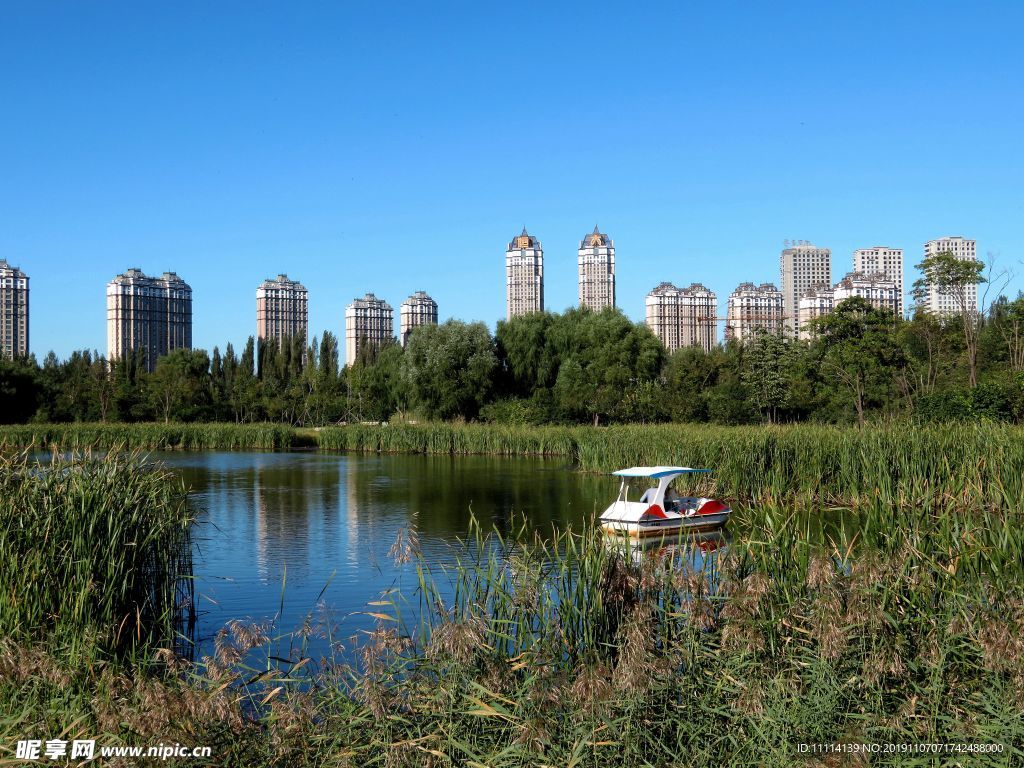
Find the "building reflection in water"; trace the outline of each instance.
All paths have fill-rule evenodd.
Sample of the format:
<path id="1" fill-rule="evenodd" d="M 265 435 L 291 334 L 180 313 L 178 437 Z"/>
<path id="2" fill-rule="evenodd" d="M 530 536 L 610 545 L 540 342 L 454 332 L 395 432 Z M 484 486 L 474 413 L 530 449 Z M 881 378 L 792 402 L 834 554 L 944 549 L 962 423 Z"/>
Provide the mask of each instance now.
<path id="1" fill-rule="evenodd" d="M 280 580 L 286 572 L 289 578 L 303 579 L 318 569 L 321 562 L 337 559 L 343 545 L 339 515 L 341 475 L 338 457 L 311 457 L 301 454 L 273 454 L 274 460 L 259 464 L 252 473 L 253 492 L 255 503 L 257 570 L 262 579 Z"/>

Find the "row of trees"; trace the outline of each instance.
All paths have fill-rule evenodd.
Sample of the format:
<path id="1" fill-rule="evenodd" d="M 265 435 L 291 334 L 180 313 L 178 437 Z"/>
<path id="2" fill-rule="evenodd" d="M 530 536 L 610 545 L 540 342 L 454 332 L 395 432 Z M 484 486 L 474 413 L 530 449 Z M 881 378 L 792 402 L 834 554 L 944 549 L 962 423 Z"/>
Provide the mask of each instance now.
<path id="1" fill-rule="evenodd" d="M 709 421 L 728 424 L 809 420 L 864 423 L 869 418 L 1024 420 L 1024 297 L 998 299 L 985 311 L 976 311 L 971 294 L 978 284 L 993 287 L 982 263 L 938 253 L 917 265 L 923 276 L 913 287 L 920 306 L 930 284 L 950 296 L 958 311 L 941 319 L 919 310 L 909 322 L 853 297 L 813 323 L 811 342 L 763 333 L 741 344 L 733 342 L 709 351 L 687 347 L 670 356 L 649 330 L 615 310 L 533 314 L 498 323 L 494 338 L 483 324 L 454 321 L 415 330 L 404 349 L 393 342 L 380 346 L 364 344 L 357 360 L 340 369 L 337 337 L 327 332 L 307 345 L 300 337 L 258 344 L 251 336 L 240 356 L 230 343 L 221 351 L 174 350 L 148 372 L 141 352 L 110 363 L 98 354 L 78 351 L 62 362 L 51 352 L 40 367 L 34 358 L 0 362 L 0 421 L 272 421 L 314 426 L 345 421 L 382 421 L 412 413 L 426 419 L 479 419 L 515 423 L 585 423 L 674 421 Z"/>
<path id="2" fill-rule="evenodd" d="M 141 353 L 109 363 L 100 355 L 78 351 L 62 362 L 51 353 L 40 366 L 33 358 L 0 362 L 0 417 L 4 421 L 273 421 L 299 425 L 319 425 L 349 421 L 382 421 L 407 415 L 428 419 L 480 419 L 516 423 L 591 423 L 668 421 L 708 421 L 727 424 L 811 420 L 842 423 L 880 418 L 1024 420 L 1024 297 L 1011 301 L 1002 298 L 966 333 L 959 317 L 943 321 L 921 311 L 907 322 L 855 298 L 841 303 L 832 314 L 816 320 L 815 337 L 809 343 L 768 334 L 713 349 L 686 348 L 670 355 L 644 325 L 633 323 L 618 311 L 539 313 L 500 322 L 493 337 L 483 324 L 454 321 L 415 330 L 405 349 L 393 343 L 377 348 L 367 345 L 351 366 L 339 367 L 338 341 L 329 331 L 308 345 L 298 338 L 263 345 L 250 338 L 239 355 L 230 343 L 222 351 L 177 350 L 159 360 L 154 372 L 148 374 Z"/>

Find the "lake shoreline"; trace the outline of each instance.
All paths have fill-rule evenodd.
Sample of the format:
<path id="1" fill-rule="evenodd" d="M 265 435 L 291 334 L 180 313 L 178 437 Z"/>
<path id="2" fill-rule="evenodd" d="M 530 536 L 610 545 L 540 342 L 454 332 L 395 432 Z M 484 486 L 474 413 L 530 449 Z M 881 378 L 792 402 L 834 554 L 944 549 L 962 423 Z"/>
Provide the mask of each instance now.
<path id="1" fill-rule="evenodd" d="M 372 425 L 362 424 L 310 429 L 273 424 L 31 424 L 0 427 L 0 446 L 10 449 L 107 450 L 115 447 L 147 451 L 288 451 L 293 450 L 374 453 L 562 457 L 582 471 L 606 472 L 632 465 L 677 464 L 712 468 L 718 494 L 750 501 L 811 498 L 826 504 L 855 505 L 880 501 L 896 505 L 935 503 L 1020 507 L 1024 496 L 1024 428 L 993 423 L 935 426 L 896 424 L 861 428 L 809 425 L 713 427 L 691 424 L 630 425 L 602 427 L 522 426 L 441 423 Z"/>

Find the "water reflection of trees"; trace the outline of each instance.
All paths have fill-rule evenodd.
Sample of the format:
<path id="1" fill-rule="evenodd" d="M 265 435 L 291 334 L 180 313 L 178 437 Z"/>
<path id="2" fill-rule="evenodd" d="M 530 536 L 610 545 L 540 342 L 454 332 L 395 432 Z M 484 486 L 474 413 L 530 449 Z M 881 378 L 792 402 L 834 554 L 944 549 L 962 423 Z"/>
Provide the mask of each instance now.
<path id="1" fill-rule="evenodd" d="M 592 520 L 609 501 L 604 497 L 613 492 L 613 484 L 605 477 L 581 474 L 560 462 L 524 459 L 513 460 L 481 456 L 419 456 L 385 455 L 370 461 L 361 460 L 348 462 L 347 489 L 349 523 L 364 530 L 373 525 L 371 518 L 379 516 L 390 527 L 409 524 L 414 516 L 421 535 L 448 539 L 468 532 L 472 514 L 485 528 L 493 525 L 503 533 L 509 532 L 522 516 L 537 530 L 550 530 L 552 525 L 577 527 L 586 519 Z"/>

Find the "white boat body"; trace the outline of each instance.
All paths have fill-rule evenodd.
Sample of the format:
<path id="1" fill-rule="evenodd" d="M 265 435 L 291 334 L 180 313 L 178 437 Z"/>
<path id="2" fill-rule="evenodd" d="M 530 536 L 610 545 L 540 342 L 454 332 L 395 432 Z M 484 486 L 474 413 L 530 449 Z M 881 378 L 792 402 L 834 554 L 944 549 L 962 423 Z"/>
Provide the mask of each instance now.
<path id="1" fill-rule="evenodd" d="M 683 474 L 705 472 L 710 470 L 697 470 L 687 467 L 658 466 L 654 467 L 635 467 L 612 473 L 623 478 L 619 498 L 608 507 L 600 517 L 601 526 L 606 533 L 637 538 L 678 535 L 682 532 L 700 532 L 718 529 L 725 525 L 731 513 L 731 508 L 719 500 L 702 497 L 669 497 L 666 501 L 666 493 L 673 480 Z M 657 486 L 648 489 L 639 500 L 632 501 L 627 498 L 627 480 L 631 477 L 648 477 L 658 482 Z"/>

